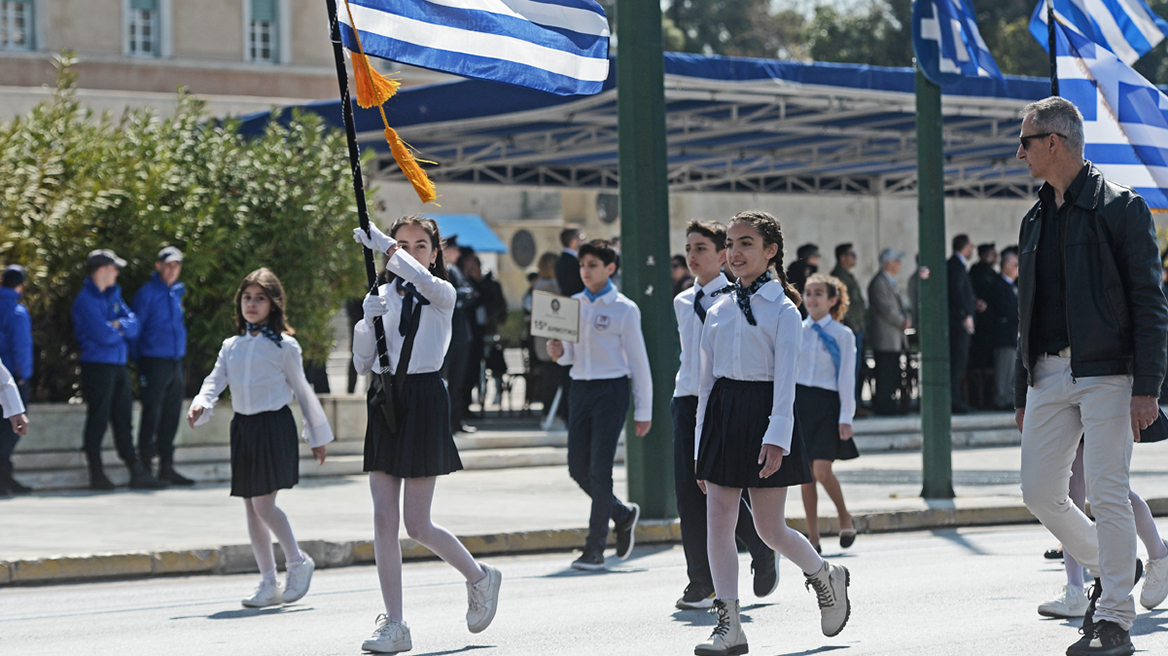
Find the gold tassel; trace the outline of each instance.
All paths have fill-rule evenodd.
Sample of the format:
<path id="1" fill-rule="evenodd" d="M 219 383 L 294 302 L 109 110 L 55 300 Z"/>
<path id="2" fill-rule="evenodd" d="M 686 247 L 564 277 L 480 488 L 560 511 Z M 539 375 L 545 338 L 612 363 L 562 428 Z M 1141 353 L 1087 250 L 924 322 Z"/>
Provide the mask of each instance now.
<path id="1" fill-rule="evenodd" d="M 394 95 L 400 86 L 400 82 L 395 79 L 386 78 L 371 65 L 367 56 L 360 52 L 350 52 L 353 68 L 356 91 L 356 100 L 359 106 L 366 109 L 381 105 Z"/>
<path id="2" fill-rule="evenodd" d="M 407 144 L 402 141 L 394 129 L 387 126 L 385 130 L 385 137 L 390 146 L 392 154 L 407 178 L 411 183 L 420 199 L 425 203 L 434 201 L 437 197 L 435 187 L 425 172 L 420 166 Z"/>

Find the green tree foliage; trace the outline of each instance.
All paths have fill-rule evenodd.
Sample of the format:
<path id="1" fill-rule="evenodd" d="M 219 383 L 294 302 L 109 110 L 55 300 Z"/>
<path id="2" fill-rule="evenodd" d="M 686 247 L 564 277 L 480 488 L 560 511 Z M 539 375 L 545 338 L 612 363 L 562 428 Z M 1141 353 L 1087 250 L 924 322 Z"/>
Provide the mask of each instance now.
<path id="1" fill-rule="evenodd" d="M 801 13 L 791 8 L 772 13 L 770 0 L 673 0 L 665 12 L 665 18 L 685 37 L 678 50 L 695 53 L 772 58 L 802 58 L 806 56 L 803 34 L 805 19 Z"/>
<path id="2" fill-rule="evenodd" d="M 0 262 L 24 264 L 30 272 L 24 299 L 31 309 L 37 353 L 36 398 L 60 402 L 74 396 L 78 387 L 75 344 L 72 334 L 71 305 L 85 278 L 85 255 L 94 248 L 111 247 L 128 262 L 119 279 L 127 302 L 151 274 L 158 248 L 172 243 L 184 251 L 185 306 L 189 331 L 188 392 L 196 387 L 213 364 L 222 340 L 234 333 L 233 297 L 243 276 L 262 265 L 274 270 L 285 286 L 289 316 L 307 360 L 324 361 L 334 341 L 329 322 L 346 298 L 359 294 L 364 285 L 360 254 L 348 238 L 354 208 L 344 136 L 311 114 L 294 115 L 285 127 L 274 120 L 262 135 L 249 140 L 237 134 L 236 123 L 211 121 L 199 100 L 182 93 L 174 117 L 161 119 L 150 110 L 128 110 L 119 118 L 86 109 L 75 97 L 71 57 L 62 56 L 54 97 L 0 129 Z"/>
<path id="3" fill-rule="evenodd" d="M 804 32 L 811 59 L 817 61 L 864 64 L 884 66 L 912 66 L 911 22 L 912 8 L 911 0 L 873 0 L 869 5 L 844 13 L 831 4 L 822 4 L 816 7 L 814 19 Z"/>

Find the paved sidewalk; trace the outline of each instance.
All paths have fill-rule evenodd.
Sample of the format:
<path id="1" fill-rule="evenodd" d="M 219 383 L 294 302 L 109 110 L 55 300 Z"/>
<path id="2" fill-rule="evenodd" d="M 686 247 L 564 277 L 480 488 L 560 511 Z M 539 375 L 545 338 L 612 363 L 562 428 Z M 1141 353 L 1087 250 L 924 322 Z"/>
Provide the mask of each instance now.
<path id="1" fill-rule="evenodd" d="M 0 499 L 4 528 L 0 535 L 0 584 L 181 573 L 223 573 L 254 570 L 241 501 L 228 496 L 228 485 L 220 484 L 150 492 L 61 492 Z M 953 463 L 956 500 L 926 501 L 920 498 L 920 452 L 885 452 L 837 464 L 836 469 L 861 533 L 1034 521 L 1022 504 L 1018 481 L 1019 447 L 954 450 Z M 439 481 L 434 506 L 434 520 L 459 536 L 479 554 L 577 548 L 583 543 L 589 504 L 562 466 L 458 472 Z M 306 479 L 295 489 L 279 493 L 279 506 L 285 510 L 297 535 L 323 567 L 372 562 L 372 507 L 365 476 Z M 1151 504 L 1155 514 L 1168 514 L 1168 447 L 1137 445 L 1133 459 L 1133 488 Z M 637 533 L 639 542 L 678 540 L 677 522 L 645 521 Z M 796 528 L 804 527 L 800 494 L 792 489 L 786 511 Z M 429 554 L 403 535 L 406 557 L 424 557 Z M 821 490 L 820 516 L 830 519 L 834 533 L 834 510 Z M 627 479 L 623 465 L 615 470 L 618 494 L 623 497 Z M 824 538 L 825 549 L 833 550 L 833 538 Z"/>

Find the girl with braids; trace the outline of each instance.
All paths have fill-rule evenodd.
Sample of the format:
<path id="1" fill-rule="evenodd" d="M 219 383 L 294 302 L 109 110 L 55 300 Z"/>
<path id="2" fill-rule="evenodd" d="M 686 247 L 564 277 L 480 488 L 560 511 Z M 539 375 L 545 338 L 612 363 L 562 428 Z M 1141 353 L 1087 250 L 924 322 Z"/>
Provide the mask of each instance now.
<path id="1" fill-rule="evenodd" d="M 784 516 L 787 487 L 812 481 L 794 408 L 796 374 L 802 334 L 802 319 L 797 307 L 802 298 L 785 278 L 783 266 L 783 238 L 779 222 L 768 213 L 752 209 L 734 216 L 727 232 L 727 265 L 736 282 L 709 308 L 702 334 L 695 454 L 695 474 L 707 498 L 708 553 L 716 597 L 712 610 L 718 622 L 708 641 L 694 648 L 698 656 L 721 656 L 746 653 L 748 648 L 739 617 L 738 560 L 734 532 L 742 490 L 749 490 L 756 530 L 764 542 L 803 569 L 807 587 L 815 589 L 821 613 L 821 630 L 829 637 L 842 631 L 850 613 L 847 568 L 825 562 L 803 535 L 787 526 Z"/>
<path id="2" fill-rule="evenodd" d="M 856 533 L 852 516 L 848 513 L 840 485 L 832 470 L 833 461 L 857 458 L 859 453 L 853 439 L 852 425 L 855 408 L 855 366 L 856 350 L 854 333 L 838 320 L 846 314 L 849 302 L 846 286 L 838 278 L 818 273 L 808 278 L 804 288 L 804 305 L 809 315 L 804 321 L 795 400 L 814 480 L 802 485 L 802 496 L 808 527 L 808 539 L 820 551 L 817 507 L 818 503 L 817 484 L 822 486 L 834 504 L 839 516 L 839 538 L 841 547 L 848 548 L 854 543 Z"/>
<path id="3" fill-rule="evenodd" d="M 419 319 L 397 408 L 400 430 L 392 432 L 380 408 L 369 406 L 363 470 L 369 473 L 374 509 L 374 549 L 385 613 L 378 617 L 373 635 L 361 645 L 366 652 L 393 653 L 412 649 L 411 634 L 403 616 L 402 573 L 399 527 L 403 520 L 408 535 L 457 569 L 466 579 L 468 597 L 467 628 L 474 634 L 486 629 L 495 615 L 501 579 L 499 570 L 476 561 L 456 537 L 431 521 L 431 510 L 437 478 L 463 468 L 450 429 L 450 396 L 439 374 L 451 337 L 457 290 L 447 280 L 438 226 L 432 219 L 413 214 L 394 221 L 388 237 L 372 224 L 368 235 L 361 227 L 354 230 L 354 240 L 386 256 L 387 282 L 379 287 L 378 294 L 365 296 L 363 320 L 354 328 L 353 361 L 358 374 L 393 373 L 401 362 L 403 346 L 415 312 Z M 384 326 L 390 366 L 388 373 L 380 366 L 373 325 L 375 316 L 387 317 Z"/>
<path id="4" fill-rule="evenodd" d="M 244 278 L 235 297 L 235 320 L 238 334 L 224 341 L 213 370 L 204 381 L 189 410 L 188 421 L 192 428 L 208 422 L 217 399 L 228 385 L 231 389 L 233 416 L 230 429 L 231 495 L 243 498 L 252 550 L 262 577 L 253 594 L 241 602 L 246 607 L 264 607 L 297 601 L 307 593 L 315 565 L 313 559 L 299 548 L 286 515 L 275 504 L 277 491 L 293 487 L 298 482 L 299 460 L 295 419 L 289 407 L 294 395 L 301 407 L 305 427 L 303 433 L 319 465 L 326 459 L 326 445 L 334 439 L 321 404 L 303 372 L 301 348 L 285 318 L 285 296 L 279 279 L 266 268 L 260 268 Z M 287 573 L 283 590 L 277 582 L 271 533 L 275 534 L 285 555 Z"/>

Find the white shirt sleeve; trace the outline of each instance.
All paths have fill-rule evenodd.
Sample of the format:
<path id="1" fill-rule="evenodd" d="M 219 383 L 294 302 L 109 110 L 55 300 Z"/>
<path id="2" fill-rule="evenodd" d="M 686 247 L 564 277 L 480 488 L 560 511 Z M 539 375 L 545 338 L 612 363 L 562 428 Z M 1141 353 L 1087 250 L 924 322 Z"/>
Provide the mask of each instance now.
<path id="1" fill-rule="evenodd" d="M 703 329 L 697 354 L 694 354 L 699 358 L 698 401 L 694 445 L 695 443 L 694 461 L 700 451 L 700 445 L 707 405 L 715 380 L 713 373 L 713 354 L 711 337 L 707 331 Z"/>
<path id="2" fill-rule="evenodd" d="M 387 263 L 387 269 L 407 282 L 414 284 L 418 290 L 435 308 L 448 312 L 452 312 L 456 303 L 456 291 L 451 284 L 433 275 L 429 270 L 403 249 L 399 248 Z"/>
<path id="3" fill-rule="evenodd" d="M 354 368 L 359 375 L 367 375 L 372 371 L 378 360 L 378 355 L 376 351 L 376 341 L 374 329 L 363 319 L 357 323 L 354 329 L 352 344 L 352 352 Z"/>
<path id="4" fill-rule="evenodd" d="M 839 424 L 852 424 L 855 412 L 856 361 L 857 357 L 855 335 L 851 330 L 845 327 L 838 342 L 841 353 L 841 362 L 837 381 L 840 400 L 840 407 Z"/>
<path id="5" fill-rule="evenodd" d="M 286 381 L 300 405 L 305 426 L 302 435 L 312 448 L 319 447 L 333 441 L 334 437 L 321 404 L 312 387 L 308 382 L 303 370 L 301 349 L 298 343 L 293 340 L 285 340 L 283 352 L 283 369 Z"/>
<path id="6" fill-rule="evenodd" d="M 191 402 L 191 409 L 203 407 L 204 411 L 195 423 L 195 427 L 201 426 L 209 421 L 213 413 L 213 408 L 221 394 L 227 386 L 227 371 L 226 366 L 227 352 L 232 339 L 224 340 L 212 371 L 204 380 L 199 392 Z"/>
<path id="7" fill-rule="evenodd" d="M 0 405 L 3 409 L 5 419 L 24 413 L 25 409 L 14 378 L 8 369 L 0 362 Z"/>
<path id="8" fill-rule="evenodd" d="M 572 342 L 562 341 L 564 352 L 556 361 L 556 364 L 563 366 L 570 366 L 575 364 L 575 356 L 576 344 Z"/>
<path id="9" fill-rule="evenodd" d="M 652 421 L 652 399 L 653 391 L 650 365 L 641 326 L 641 315 L 638 307 L 633 304 L 631 310 L 625 316 L 621 339 L 632 377 L 634 401 L 634 421 Z"/>
<path id="10" fill-rule="evenodd" d="M 783 450 L 783 455 L 789 455 L 794 424 L 794 403 L 798 361 L 802 337 L 802 319 L 798 311 L 792 305 L 789 310 L 782 311 L 779 316 L 774 345 L 774 380 L 773 403 L 768 426 L 763 438 L 763 443 L 777 446 Z"/>

